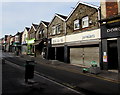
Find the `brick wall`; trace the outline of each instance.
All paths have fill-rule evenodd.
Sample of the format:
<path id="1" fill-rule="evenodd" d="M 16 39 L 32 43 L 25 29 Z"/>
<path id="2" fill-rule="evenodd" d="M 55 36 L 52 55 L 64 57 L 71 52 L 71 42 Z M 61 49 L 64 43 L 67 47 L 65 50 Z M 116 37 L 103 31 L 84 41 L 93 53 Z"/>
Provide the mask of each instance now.
<path id="1" fill-rule="evenodd" d="M 106 2 L 106 15 L 107 19 L 109 17 L 111 17 L 118 14 L 118 3 L 116 2 Z"/>

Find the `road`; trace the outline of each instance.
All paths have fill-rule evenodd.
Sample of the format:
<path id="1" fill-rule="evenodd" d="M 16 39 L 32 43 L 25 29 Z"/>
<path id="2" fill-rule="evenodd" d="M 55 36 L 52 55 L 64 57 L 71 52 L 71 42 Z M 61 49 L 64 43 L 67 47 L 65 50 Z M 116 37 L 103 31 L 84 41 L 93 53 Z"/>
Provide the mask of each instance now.
<path id="1" fill-rule="evenodd" d="M 22 67 L 20 67 L 10 62 L 6 61 L 5 64 L 2 65 L 2 84 L 3 82 L 2 89 L 2 95 L 85 95 L 81 93 L 67 87 L 56 82 L 46 78 L 37 74 L 35 74 L 34 79 L 33 81 L 32 79 L 32 84 L 26 84 L 24 81 L 24 68 Z"/>
<path id="2" fill-rule="evenodd" d="M 80 74 L 78 74 L 76 73 L 63 70 L 62 70 L 48 66 L 44 64 L 36 64 L 35 69 L 35 71 L 39 73 L 41 75 L 46 76 L 46 77 L 56 81 L 65 85 L 67 85 L 72 88 L 81 92 L 82 92 L 87 95 L 92 95 L 90 94 L 95 95 L 118 95 L 119 93 L 119 84 L 111 82 L 106 81 L 104 80 L 98 79 L 94 77 L 87 76 Z M 24 66 L 25 62 L 25 60 L 23 60 L 19 57 L 10 56 L 9 54 L 3 54 L 6 60 L 7 60 L 18 65 L 23 66 Z"/>

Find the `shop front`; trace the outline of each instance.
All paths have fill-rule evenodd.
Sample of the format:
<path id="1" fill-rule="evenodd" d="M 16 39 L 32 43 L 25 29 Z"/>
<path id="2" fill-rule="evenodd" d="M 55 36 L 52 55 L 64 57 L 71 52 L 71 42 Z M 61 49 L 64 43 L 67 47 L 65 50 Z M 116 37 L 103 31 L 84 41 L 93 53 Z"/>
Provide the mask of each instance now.
<path id="1" fill-rule="evenodd" d="M 27 53 L 27 43 L 26 42 L 24 43 L 23 41 L 21 48 L 23 49 L 21 51 L 23 55 L 26 55 Z"/>
<path id="2" fill-rule="evenodd" d="M 27 54 L 30 55 L 34 55 L 35 49 L 33 43 L 34 45 L 35 38 L 28 40 L 27 43 Z"/>
<path id="3" fill-rule="evenodd" d="M 65 40 L 65 36 L 61 36 L 63 37 L 58 37 L 52 38 L 51 43 L 52 41 L 51 45 L 52 44 L 51 50 L 52 52 L 51 56 L 52 55 L 51 57 L 55 60 L 57 60 L 63 62 L 64 62 L 64 46 Z"/>
<path id="4" fill-rule="evenodd" d="M 21 53 L 21 44 L 19 42 L 15 42 L 13 43 L 13 47 L 12 52 L 13 50 L 16 55 L 22 54 Z"/>
<path id="5" fill-rule="evenodd" d="M 102 68 L 105 70 L 116 70 L 120 71 L 120 19 L 119 19 L 120 17 L 119 16 L 114 18 L 103 20 L 101 22 L 101 29 L 102 45 L 102 54 L 101 52 L 102 56 L 102 61 L 101 59 L 102 63 Z"/>
<path id="6" fill-rule="evenodd" d="M 68 53 L 66 58 L 68 58 L 67 60 L 69 59 L 70 64 L 79 65 L 80 65 L 84 66 L 89 67 L 91 66 L 91 62 L 94 61 L 97 63 L 98 67 L 100 67 L 100 48 L 101 44 L 100 35 L 100 29 L 95 29 L 97 30 L 94 30 L 86 32 L 79 33 L 75 34 L 69 35 L 66 36 L 66 45 L 64 45 L 68 47 Z"/>

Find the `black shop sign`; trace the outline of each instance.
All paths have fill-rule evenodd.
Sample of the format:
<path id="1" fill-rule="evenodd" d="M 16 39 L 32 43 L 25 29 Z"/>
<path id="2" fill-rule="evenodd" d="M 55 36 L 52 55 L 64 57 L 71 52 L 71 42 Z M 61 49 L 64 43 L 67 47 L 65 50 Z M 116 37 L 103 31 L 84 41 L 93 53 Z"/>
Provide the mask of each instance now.
<path id="1" fill-rule="evenodd" d="M 116 22 L 118 23 L 107 24 L 101 25 L 101 37 L 104 38 L 115 38 L 120 37 L 120 22 Z"/>

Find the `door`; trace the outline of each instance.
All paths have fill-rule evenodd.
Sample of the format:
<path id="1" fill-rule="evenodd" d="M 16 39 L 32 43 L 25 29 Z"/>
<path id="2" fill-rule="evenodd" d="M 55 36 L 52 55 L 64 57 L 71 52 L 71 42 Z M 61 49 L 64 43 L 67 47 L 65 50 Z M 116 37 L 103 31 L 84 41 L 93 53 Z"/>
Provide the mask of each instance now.
<path id="1" fill-rule="evenodd" d="M 114 41 L 108 41 L 108 69 L 118 69 L 118 57 L 117 44 L 117 40 L 112 40 Z"/>

